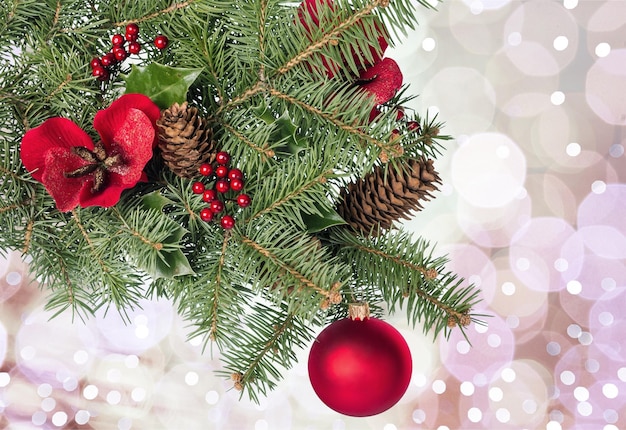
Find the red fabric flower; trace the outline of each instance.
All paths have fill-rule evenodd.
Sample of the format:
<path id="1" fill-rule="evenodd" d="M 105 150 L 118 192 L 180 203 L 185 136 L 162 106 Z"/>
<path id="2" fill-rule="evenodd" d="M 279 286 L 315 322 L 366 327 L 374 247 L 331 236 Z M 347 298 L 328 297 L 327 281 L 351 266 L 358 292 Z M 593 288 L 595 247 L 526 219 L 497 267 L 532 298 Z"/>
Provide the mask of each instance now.
<path id="1" fill-rule="evenodd" d="M 375 105 L 370 114 L 370 122 L 374 120 L 380 113 L 378 106 L 387 102 L 393 98 L 402 85 L 403 81 L 403 75 L 397 63 L 392 58 L 385 58 L 360 73 L 358 84 L 363 90 L 374 96 Z"/>
<path id="2" fill-rule="evenodd" d="M 33 178 L 42 183 L 54 199 L 58 210 L 65 212 L 70 211 L 79 205 L 83 207 L 94 206 L 109 207 L 114 205 L 119 201 L 122 191 L 132 187 L 145 178 L 144 167 L 151 158 L 157 142 L 156 121 L 160 116 L 160 109 L 146 96 L 139 94 L 126 94 L 115 101 L 107 108 L 98 112 L 94 119 L 94 128 L 99 133 L 101 141 L 94 143 L 87 133 L 69 119 L 57 117 L 49 119 L 39 126 L 28 131 L 23 137 L 20 152 L 22 162 Z"/>

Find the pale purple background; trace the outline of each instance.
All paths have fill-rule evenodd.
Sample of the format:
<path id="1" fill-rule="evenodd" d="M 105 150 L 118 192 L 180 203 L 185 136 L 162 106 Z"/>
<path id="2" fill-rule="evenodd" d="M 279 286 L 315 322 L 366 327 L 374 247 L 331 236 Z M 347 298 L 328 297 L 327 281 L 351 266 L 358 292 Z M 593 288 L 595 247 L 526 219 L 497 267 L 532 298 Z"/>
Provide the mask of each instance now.
<path id="1" fill-rule="evenodd" d="M 0 260 L 0 420 L 0 428 L 187 429 L 313 430 L 496 429 L 626 429 L 626 165 L 624 127 L 626 123 L 626 1 L 576 0 L 551 1 L 453 0 L 439 5 L 439 12 L 421 11 L 421 26 L 386 54 L 398 61 L 417 98 L 411 106 L 421 112 L 438 113 L 446 123 L 445 132 L 456 137 L 436 165 L 445 183 L 437 198 L 405 225 L 417 234 L 438 243 L 438 252 L 451 255 L 451 268 L 482 288 L 481 312 L 492 314 L 487 327 L 473 326 L 468 329 L 472 347 L 458 334 L 435 341 L 407 327 L 401 314 L 388 318 L 405 335 L 414 356 L 414 374 L 408 391 L 399 404 L 381 415 L 363 419 L 344 417 L 326 408 L 314 394 L 307 379 L 305 349 L 296 368 L 285 372 L 285 380 L 259 406 L 239 399 L 231 384 L 215 377 L 212 371 L 219 367 L 219 352 L 201 354 L 201 343 L 184 341 L 189 330 L 168 302 L 144 302 L 143 309 L 131 313 L 131 324 L 126 327 L 114 313 L 98 316 L 84 324 L 65 314 L 51 321 L 42 308 L 45 298 L 34 285 L 27 285 L 27 266 L 15 252 Z"/>

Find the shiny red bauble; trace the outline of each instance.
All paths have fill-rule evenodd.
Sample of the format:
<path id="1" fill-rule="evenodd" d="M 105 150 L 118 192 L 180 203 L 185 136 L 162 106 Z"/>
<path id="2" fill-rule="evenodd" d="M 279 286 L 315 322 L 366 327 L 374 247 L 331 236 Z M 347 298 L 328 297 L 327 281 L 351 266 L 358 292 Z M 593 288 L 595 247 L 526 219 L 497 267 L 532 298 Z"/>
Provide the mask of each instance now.
<path id="1" fill-rule="evenodd" d="M 319 334 L 310 351 L 308 363 L 309 377 L 314 390 L 318 396 L 329 408 L 346 415 L 360 417 L 375 415 L 388 409 L 397 403 L 407 390 L 412 372 L 412 360 L 408 345 L 399 332 L 391 325 L 381 320 L 374 318 L 354 319 L 346 318 L 332 323 Z"/>

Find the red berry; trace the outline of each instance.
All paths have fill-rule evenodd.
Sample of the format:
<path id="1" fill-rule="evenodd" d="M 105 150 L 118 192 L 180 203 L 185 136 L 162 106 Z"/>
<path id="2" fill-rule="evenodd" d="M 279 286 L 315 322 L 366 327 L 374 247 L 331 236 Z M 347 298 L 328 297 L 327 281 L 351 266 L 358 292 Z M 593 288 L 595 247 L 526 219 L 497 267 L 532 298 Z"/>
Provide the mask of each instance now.
<path id="1" fill-rule="evenodd" d="M 112 51 L 114 55 L 116 60 L 120 62 L 124 60 L 127 56 L 128 55 L 125 49 L 121 47 L 114 47 Z"/>
<path id="2" fill-rule="evenodd" d="M 233 217 L 229 215 L 225 215 L 221 218 L 220 222 L 221 226 L 225 229 L 231 229 L 235 226 L 235 221 Z"/>
<path id="3" fill-rule="evenodd" d="M 213 200 L 210 204 L 210 210 L 214 213 L 218 213 L 224 210 L 224 204 L 222 201 L 218 200 Z"/>
<path id="4" fill-rule="evenodd" d="M 139 54 L 140 50 L 141 50 L 141 46 L 138 42 L 134 41 L 130 41 L 128 45 L 128 53 L 131 54 Z"/>
<path id="5" fill-rule="evenodd" d="M 226 152 L 225 151 L 221 151 L 216 154 L 216 160 L 218 164 L 223 165 L 227 165 L 230 159 L 230 155 Z"/>
<path id="6" fill-rule="evenodd" d="M 202 200 L 208 203 L 209 203 L 216 199 L 217 197 L 217 192 L 213 189 L 208 189 L 203 192 Z"/>
<path id="7" fill-rule="evenodd" d="M 131 34 L 127 32 L 126 31 L 125 36 L 126 41 L 131 42 L 136 42 L 138 39 L 138 34 Z"/>
<path id="8" fill-rule="evenodd" d="M 246 194 L 240 194 L 237 198 L 237 203 L 239 207 L 243 208 L 248 207 L 251 203 L 251 198 Z"/>
<path id="9" fill-rule="evenodd" d="M 399 121 L 403 119 L 405 115 L 404 109 L 401 107 L 397 109 L 396 114 L 396 120 Z"/>
<path id="10" fill-rule="evenodd" d="M 98 66 L 92 69 L 92 75 L 102 81 L 106 81 L 109 77 L 109 73 L 105 68 L 101 66 Z"/>
<path id="11" fill-rule="evenodd" d="M 216 182 L 215 187 L 216 191 L 220 193 L 226 193 L 230 188 L 229 182 L 225 179 L 221 179 Z"/>
<path id="12" fill-rule="evenodd" d="M 203 193 L 205 190 L 205 186 L 202 182 L 198 181 L 192 185 L 192 190 L 194 194 L 203 194 Z"/>
<path id="13" fill-rule="evenodd" d="M 212 220 L 214 215 L 210 208 L 203 208 L 200 212 L 200 218 L 204 221 L 208 222 Z"/>
<path id="14" fill-rule="evenodd" d="M 154 41 L 154 45 L 160 50 L 161 50 L 165 49 L 168 45 L 169 41 L 166 35 L 159 35 L 155 37 Z"/>
<path id="15" fill-rule="evenodd" d="M 243 173 L 240 169 L 234 168 L 228 172 L 228 178 L 232 180 L 233 179 L 243 179 Z"/>
<path id="16" fill-rule="evenodd" d="M 93 69 L 97 67 L 102 67 L 102 63 L 100 59 L 98 58 L 94 58 L 90 61 L 90 65 L 92 69 Z"/>
<path id="17" fill-rule="evenodd" d="M 101 58 L 101 62 L 102 66 L 106 67 L 110 67 L 116 64 L 117 61 L 114 54 L 110 52 L 106 54 Z"/>
<path id="18" fill-rule="evenodd" d="M 114 34 L 111 39 L 112 45 L 115 46 L 123 46 L 125 39 L 121 34 Z"/>
<path id="19" fill-rule="evenodd" d="M 207 163 L 203 163 L 199 168 L 199 173 L 204 176 L 208 176 L 212 174 L 213 173 L 213 169 L 212 165 Z"/>
<path id="20" fill-rule="evenodd" d="M 238 178 L 235 178 L 230 181 L 230 188 L 234 190 L 235 191 L 240 191 L 242 190 L 244 186 L 244 182 L 243 180 Z"/>
<path id="21" fill-rule="evenodd" d="M 421 127 L 420 128 L 420 124 L 416 121 L 411 121 L 407 123 L 407 128 L 412 131 L 417 130 L 417 132 L 419 132 Z"/>
<path id="22" fill-rule="evenodd" d="M 139 26 L 135 23 L 131 23 L 127 25 L 125 29 L 126 34 L 137 35 L 139 32 Z"/>
<path id="23" fill-rule="evenodd" d="M 216 167 L 215 172 L 216 176 L 220 178 L 224 178 L 226 177 L 228 173 L 228 169 L 227 167 L 223 165 L 220 165 Z"/>

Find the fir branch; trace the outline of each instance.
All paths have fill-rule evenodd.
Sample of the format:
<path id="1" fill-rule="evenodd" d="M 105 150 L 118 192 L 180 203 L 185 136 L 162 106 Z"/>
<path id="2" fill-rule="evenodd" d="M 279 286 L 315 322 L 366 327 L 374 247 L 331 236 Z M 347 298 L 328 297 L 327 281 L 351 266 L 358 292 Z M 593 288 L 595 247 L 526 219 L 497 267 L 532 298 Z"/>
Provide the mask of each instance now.
<path id="1" fill-rule="evenodd" d="M 426 268 L 420 264 L 416 264 L 412 261 L 407 260 L 404 256 L 393 255 L 380 249 L 377 249 L 359 244 L 352 246 L 360 251 L 374 255 L 381 258 L 381 259 L 390 261 L 397 265 L 406 267 L 411 270 L 419 272 L 428 280 L 434 280 L 438 275 L 436 268 Z"/>
<path id="2" fill-rule="evenodd" d="M 336 44 L 342 33 L 356 24 L 364 17 L 370 15 L 374 9 L 380 6 L 389 4 L 388 0 L 374 0 L 367 5 L 367 6 L 348 17 L 345 21 L 341 22 L 330 32 L 324 35 L 322 39 L 312 44 L 290 60 L 276 71 L 276 74 L 283 75 L 310 57 L 316 52 L 330 44 Z"/>
<path id="3" fill-rule="evenodd" d="M 30 219 L 26 227 L 24 235 L 24 244 L 22 250 L 21 249 L 22 254 L 27 254 L 29 249 L 32 237 L 34 225 L 34 220 Z"/>
<path id="4" fill-rule="evenodd" d="M 139 23 L 151 20 L 158 17 L 169 14 L 188 7 L 196 2 L 198 0 L 188 0 L 181 3 L 174 3 L 168 7 L 164 9 L 158 11 L 144 16 L 113 23 L 112 26 L 117 27 L 123 27 L 131 23 Z"/>
<path id="5" fill-rule="evenodd" d="M 308 112 L 317 116 L 360 139 L 369 143 L 380 149 L 382 154 L 386 153 L 394 157 L 402 156 L 402 147 L 392 140 L 388 142 L 383 141 L 363 131 L 357 126 L 346 123 L 338 118 L 337 113 L 328 113 L 295 97 L 274 88 L 269 88 L 269 94 L 280 99 L 284 100 L 301 108 Z"/>
<path id="6" fill-rule="evenodd" d="M 209 338 L 213 341 L 217 340 L 218 326 L 218 306 L 220 302 L 219 298 L 221 289 L 225 287 L 222 282 L 222 273 L 224 269 L 225 259 L 229 241 L 232 237 L 230 231 L 227 231 L 224 236 L 218 264 L 216 270 L 215 287 L 213 291 L 213 302 L 211 308 L 211 321 L 209 333 Z"/>
<path id="7" fill-rule="evenodd" d="M 242 133 L 227 122 L 220 118 L 219 122 L 224 128 L 226 130 L 250 148 L 261 156 L 261 161 L 265 162 L 274 157 L 275 155 L 274 151 L 266 145 L 264 146 L 260 146 L 248 138 Z"/>

